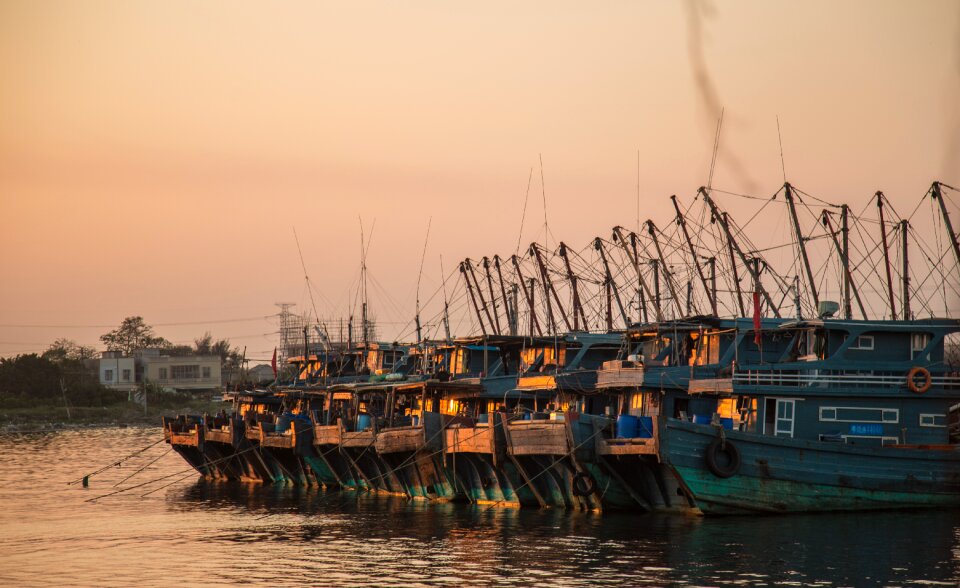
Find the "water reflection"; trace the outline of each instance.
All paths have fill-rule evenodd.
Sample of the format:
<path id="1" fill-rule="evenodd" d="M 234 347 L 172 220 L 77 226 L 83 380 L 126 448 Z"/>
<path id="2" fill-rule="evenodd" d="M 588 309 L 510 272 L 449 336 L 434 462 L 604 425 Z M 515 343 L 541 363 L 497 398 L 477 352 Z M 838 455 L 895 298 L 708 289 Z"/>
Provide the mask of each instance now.
<path id="1" fill-rule="evenodd" d="M 66 482 L 156 440 L 160 432 L 155 430 L 65 431 L 40 435 L 0 436 L 0 527 L 0 581 L 13 584 L 146 585 L 231 584 L 241 582 L 278 585 L 430 585 L 460 583 L 480 584 L 621 585 L 846 585 L 943 583 L 956 586 L 960 580 L 960 518 L 955 511 L 719 519 L 610 513 L 604 515 L 409 501 L 402 498 L 327 492 L 313 488 L 200 482 L 194 477 L 149 494 L 154 485 L 91 502 L 85 500 L 114 491 L 113 485 L 157 457 L 157 461 L 120 487 L 183 471 L 183 463 L 161 444 L 145 452 L 144 456 L 95 477 L 87 490 Z"/>

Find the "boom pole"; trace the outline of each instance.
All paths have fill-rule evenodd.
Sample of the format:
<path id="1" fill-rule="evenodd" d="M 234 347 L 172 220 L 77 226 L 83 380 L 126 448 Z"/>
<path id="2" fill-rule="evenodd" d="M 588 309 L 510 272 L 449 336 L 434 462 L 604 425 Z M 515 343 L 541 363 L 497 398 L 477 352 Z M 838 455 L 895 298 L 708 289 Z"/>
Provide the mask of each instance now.
<path id="1" fill-rule="evenodd" d="M 711 306 L 711 311 L 714 316 L 718 315 L 717 301 L 709 286 L 700 263 L 698 262 L 696 253 L 686 225 L 684 217 L 679 206 L 675 195 L 671 195 L 670 198 L 674 206 L 677 216 L 677 223 L 681 228 L 686 242 L 691 255 L 691 259 L 695 267 L 700 280 Z"/>
<path id="2" fill-rule="evenodd" d="M 819 299 L 815 281 L 812 269 L 805 245 L 805 240 L 802 234 L 794 201 L 792 185 L 788 182 L 784 182 L 784 188 L 785 194 L 799 250 L 805 270 L 811 294 L 812 295 L 815 308 L 819 308 Z"/>
<path id="3" fill-rule="evenodd" d="M 883 212 L 883 200 L 884 196 L 881 191 L 877 191 L 875 195 L 877 198 L 877 203 L 884 256 L 888 293 L 888 299 L 893 321 L 897 319 L 897 310 L 895 305 L 892 275 L 889 256 L 889 251 L 885 224 Z"/>

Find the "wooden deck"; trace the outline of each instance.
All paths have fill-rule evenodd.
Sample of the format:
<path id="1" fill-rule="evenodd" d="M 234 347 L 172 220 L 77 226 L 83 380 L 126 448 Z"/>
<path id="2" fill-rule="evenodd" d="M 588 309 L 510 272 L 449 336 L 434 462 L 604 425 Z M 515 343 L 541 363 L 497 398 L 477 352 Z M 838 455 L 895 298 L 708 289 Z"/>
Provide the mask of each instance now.
<path id="1" fill-rule="evenodd" d="M 374 445 L 376 436 L 373 431 L 354 432 L 341 432 L 341 444 L 343 447 L 362 448 L 366 448 Z"/>
<path id="2" fill-rule="evenodd" d="M 476 427 L 455 427 L 445 430 L 445 442 L 444 446 L 446 454 L 459 453 L 471 453 L 490 454 L 494 453 L 495 439 L 494 427 L 488 426 L 478 426 Z"/>
<path id="3" fill-rule="evenodd" d="M 339 445 L 341 442 L 341 427 L 338 423 L 337 425 L 313 425 L 314 434 L 313 443 L 318 446 L 323 445 Z"/>
<path id="4" fill-rule="evenodd" d="M 644 373 L 644 369 L 643 365 L 630 361 L 615 360 L 604 362 L 601 369 L 597 371 L 597 389 L 612 388 L 637 387 L 643 385 Z"/>
<path id="5" fill-rule="evenodd" d="M 261 446 L 266 447 L 270 447 L 286 449 L 293 449 L 295 444 L 295 439 L 291 431 L 288 433 L 264 433 L 261 438 Z"/>
<path id="6" fill-rule="evenodd" d="M 222 428 L 220 429 L 207 429 L 204 435 L 205 441 L 210 442 L 222 443 L 233 446 L 233 431 L 228 428 Z"/>
<path id="7" fill-rule="evenodd" d="M 423 426 L 400 427 L 383 429 L 376 437 L 375 443 L 378 453 L 414 452 L 425 446 L 426 442 L 424 430 Z"/>
<path id="8" fill-rule="evenodd" d="M 732 378 L 714 378 L 712 379 L 691 379 L 689 383 L 689 394 L 695 394 L 729 395 L 733 393 L 733 382 Z"/>
<path id="9" fill-rule="evenodd" d="M 617 438 L 609 439 L 599 438 L 596 447 L 598 455 L 658 455 L 658 444 L 655 438 L 633 438 L 629 439 Z"/>
<path id="10" fill-rule="evenodd" d="M 178 445 L 199 447 L 200 441 L 200 437 L 198 432 L 195 428 L 193 431 L 180 433 L 169 433 L 168 442 L 172 445 Z"/>
<path id="11" fill-rule="evenodd" d="M 515 456 L 530 455 L 565 455 L 570 452 L 565 421 L 534 420 L 536 421 L 512 421 L 508 424 L 510 441 L 508 445 L 508 453 Z"/>

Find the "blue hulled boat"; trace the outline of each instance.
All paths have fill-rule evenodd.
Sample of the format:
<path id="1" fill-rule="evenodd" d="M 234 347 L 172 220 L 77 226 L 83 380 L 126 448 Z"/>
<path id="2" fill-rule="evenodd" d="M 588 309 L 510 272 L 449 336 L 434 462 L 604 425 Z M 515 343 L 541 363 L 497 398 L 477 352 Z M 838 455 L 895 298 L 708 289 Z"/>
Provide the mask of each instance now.
<path id="1" fill-rule="evenodd" d="M 960 376 L 943 360 L 946 337 L 960 332 L 960 320 L 932 319 L 906 321 L 798 320 L 763 329 L 760 337 L 753 338 L 751 320 L 739 319 L 737 329 L 741 339 L 732 373 L 723 377 L 690 380 L 690 397 L 715 398 L 718 408 L 710 423 L 692 422 L 666 414 L 660 421 L 660 454 L 692 501 L 705 514 L 826 511 L 949 506 L 960 506 L 960 404 Z"/>

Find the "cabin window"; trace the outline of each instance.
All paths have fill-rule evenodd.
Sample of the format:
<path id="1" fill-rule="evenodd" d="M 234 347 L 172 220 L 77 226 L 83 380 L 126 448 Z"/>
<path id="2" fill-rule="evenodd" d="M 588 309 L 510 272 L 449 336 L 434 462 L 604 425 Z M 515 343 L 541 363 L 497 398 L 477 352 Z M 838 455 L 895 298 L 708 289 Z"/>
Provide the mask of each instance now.
<path id="1" fill-rule="evenodd" d="M 794 437 L 795 401 L 794 399 L 768 399 L 766 402 L 765 433 L 780 437 Z"/>
<path id="2" fill-rule="evenodd" d="M 874 336 L 870 335 L 861 335 L 856 337 L 855 341 L 851 345 L 848 349 L 855 350 L 874 350 Z"/>
<path id="3" fill-rule="evenodd" d="M 926 348 L 930 341 L 930 335 L 926 333 L 915 333 L 911 335 L 911 359 L 916 359 Z M 929 360 L 929 353 L 927 356 L 922 358 Z"/>
<path id="4" fill-rule="evenodd" d="M 630 400 L 630 409 L 635 409 L 642 410 L 643 406 L 643 393 L 632 393 Z"/>
<path id="5" fill-rule="evenodd" d="M 162 380 L 166 380 L 168 376 L 167 373 L 167 368 L 159 368 L 158 371 L 158 378 Z"/>
<path id="6" fill-rule="evenodd" d="M 112 382 L 113 380 L 113 370 L 111 369 L 106 369 L 108 370 L 104 370 L 104 380 L 108 382 Z"/>
<path id="7" fill-rule="evenodd" d="M 944 428 L 946 425 L 946 415 L 938 414 L 919 414 L 919 425 L 922 427 L 929 427 Z"/>
<path id="8" fill-rule="evenodd" d="M 899 410 L 890 408 L 870 408 L 848 407 L 820 407 L 819 412 L 819 420 L 823 422 L 843 422 L 866 423 L 899 423 Z"/>

